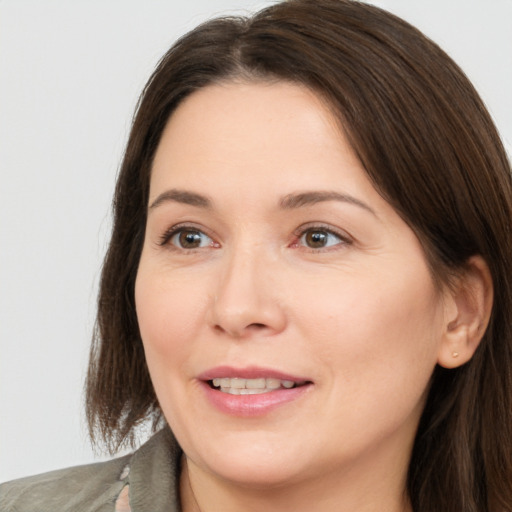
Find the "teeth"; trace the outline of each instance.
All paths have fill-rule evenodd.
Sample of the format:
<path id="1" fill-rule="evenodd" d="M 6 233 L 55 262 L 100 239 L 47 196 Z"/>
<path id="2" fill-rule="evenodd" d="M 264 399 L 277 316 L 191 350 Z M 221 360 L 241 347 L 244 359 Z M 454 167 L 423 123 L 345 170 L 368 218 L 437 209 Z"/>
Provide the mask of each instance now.
<path id="1" fill-rule="evenodd" d="M 263 389 L 268 386 L 266 386 L 266 379 L 264 378 L 261 378 L 257 379 L 237 379 L 240 380 L 245 380 L 245 388 L 248 389 Z"/>
<path id="2" fill-rule="evenodd" d="M 270 379 L 266 379 L 266 384 L 268 388 L 273 389 L 277 389 L 281 387 L 281 381 L 278 379 L 272 378 L 268 378 Z"/>
<path id="3" fill-rule="evenodd" d="M 271 390 L 265 388 L 259 389 L 236 388 L 232 388 L 228 387 L 227 388 L 221 387 L 220 389 L 222 392 L 231 394 L 236 395 L 249 395 L 260 394 L 265 393 L 271 391 Z"/>
<path id="4" fill-rule="evenodd" d="M 217 378 L 213 379 L 213 386 L 220 389 L 220 391 L 231 394 L 240 395 L 258 394 L 267 392 L 281 388 L 289 389 L 295 386 L 295 382 L 290 380 L 282 380 L 274 378 L 258 378 L 254 379 L 234 378 L 225 378 Z"/>
<path id="5" fill-rule="evenodd" d="M 232 378 L 234 379 L 231 379 L 231 388 L 239 389 L 243 389 L 247 386 L 246 385 L 245 379 L 236 378 Z"/>

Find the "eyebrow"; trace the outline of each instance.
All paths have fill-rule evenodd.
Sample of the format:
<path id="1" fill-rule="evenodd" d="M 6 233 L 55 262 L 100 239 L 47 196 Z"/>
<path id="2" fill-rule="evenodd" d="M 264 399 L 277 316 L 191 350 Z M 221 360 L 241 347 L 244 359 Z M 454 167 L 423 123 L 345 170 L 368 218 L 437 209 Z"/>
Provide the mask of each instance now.
<path id="1" fill-rule="evenodd" d="M 308 192 L 289 194 L 282 198 L 279 203 L 280 207 L 284 209 L 293 209 L 311 205 L 322 202 L 331 201 L 338 201 L 351 204 L 359 207 L 377 216 L 374 210 L 368 205 L 362 201 L 350 195 L 336 192 L 334 191 L 308 191 Z"/>
<path id="2" fill-rule="evenodd" d="M 149 209 L 153 209 L 167 202 L 175 202 L 189 205 L 205 209 L 211 209 L 212 204 L 211 200 L 205 196 L 192 192 L 176 189 L 171 189 L 160 194 L 149 207 Z"/>
<path id="3" fill-rule="evenodd" d="M 308 191 L 306 192 L 289 194 L 281 198 L 278 205 L 282 209 L 295 209 L 316 204 L 321 202 L 336 201 L 347 203 L 357 206 L 377 216 L 374 210 L 368 205 L 362 201 L 350 195 L 333 191 Z M 167 202 L 175 202 L 189 205 L 205 209 L 212 209 L 212 201 L 207 197 L 197 193 L 184 190 L 173 189 L 164 192 L 157 197 L 148 208 L 153 209 Z"/>

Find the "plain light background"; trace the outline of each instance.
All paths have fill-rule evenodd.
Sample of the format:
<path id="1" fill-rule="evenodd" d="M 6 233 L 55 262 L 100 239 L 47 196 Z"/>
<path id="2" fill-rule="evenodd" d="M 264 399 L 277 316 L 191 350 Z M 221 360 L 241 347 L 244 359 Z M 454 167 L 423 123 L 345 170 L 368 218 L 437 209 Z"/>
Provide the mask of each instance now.
<path id="1" fill-rule="evenodd" d="M 97 460 L 89 446 L 84 423 L 82 392 L 95 311 L 98 277 L 110 227 L 110 203 L 116 175 L 138 94 L 158 60 L 176 38 L 202 21 L 220 13 L 245 13 L 272 3 L 268 1 L 236 0 L 190 0 L 186 2 L 156 0 L 0 0 L 0 481 Z M 494 117 L 510 153 L 512 135 L 512 0 L 373 0 L 377 4 L 409 20 L 441 45 L 463 68 L 479 90 Z"/>

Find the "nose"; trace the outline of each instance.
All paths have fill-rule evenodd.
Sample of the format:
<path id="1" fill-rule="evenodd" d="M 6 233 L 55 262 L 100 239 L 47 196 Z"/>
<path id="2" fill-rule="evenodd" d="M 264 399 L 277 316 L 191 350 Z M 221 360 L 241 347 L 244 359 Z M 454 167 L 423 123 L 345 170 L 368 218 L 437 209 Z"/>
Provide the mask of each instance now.
<path id="1" fill-rule="evenodd" d="M 243 339 L 255 336 L 269 336 L 280 332 L 286 327 L 286 316 L 281 299 L 278 264 L 270 258 L 265 258 L 260 251 L 252 250 L 235 252 L 224 261 L 211 303 L 210 322 L 213 328 L 217 331 L 238 339 Z"/>

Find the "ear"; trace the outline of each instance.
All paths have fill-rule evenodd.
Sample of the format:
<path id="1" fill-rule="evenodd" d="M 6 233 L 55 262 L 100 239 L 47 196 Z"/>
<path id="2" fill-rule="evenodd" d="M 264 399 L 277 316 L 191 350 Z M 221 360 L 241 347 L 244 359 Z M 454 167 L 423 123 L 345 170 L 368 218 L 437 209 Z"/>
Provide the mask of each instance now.
<path id="1" fill-rule="evenodd" d="M 454 286 L 447 286 L 445 297 L 445 321 L 443 335 L 439 349 L 437 364 L 446 368 L 453 368 L 461 366 L 471 359 L 479 344 L 488 325 L 493 303 L 493 287 L 492 278 L 488 267 L 482 256 L 474 256 L 470 258 Z"/>

